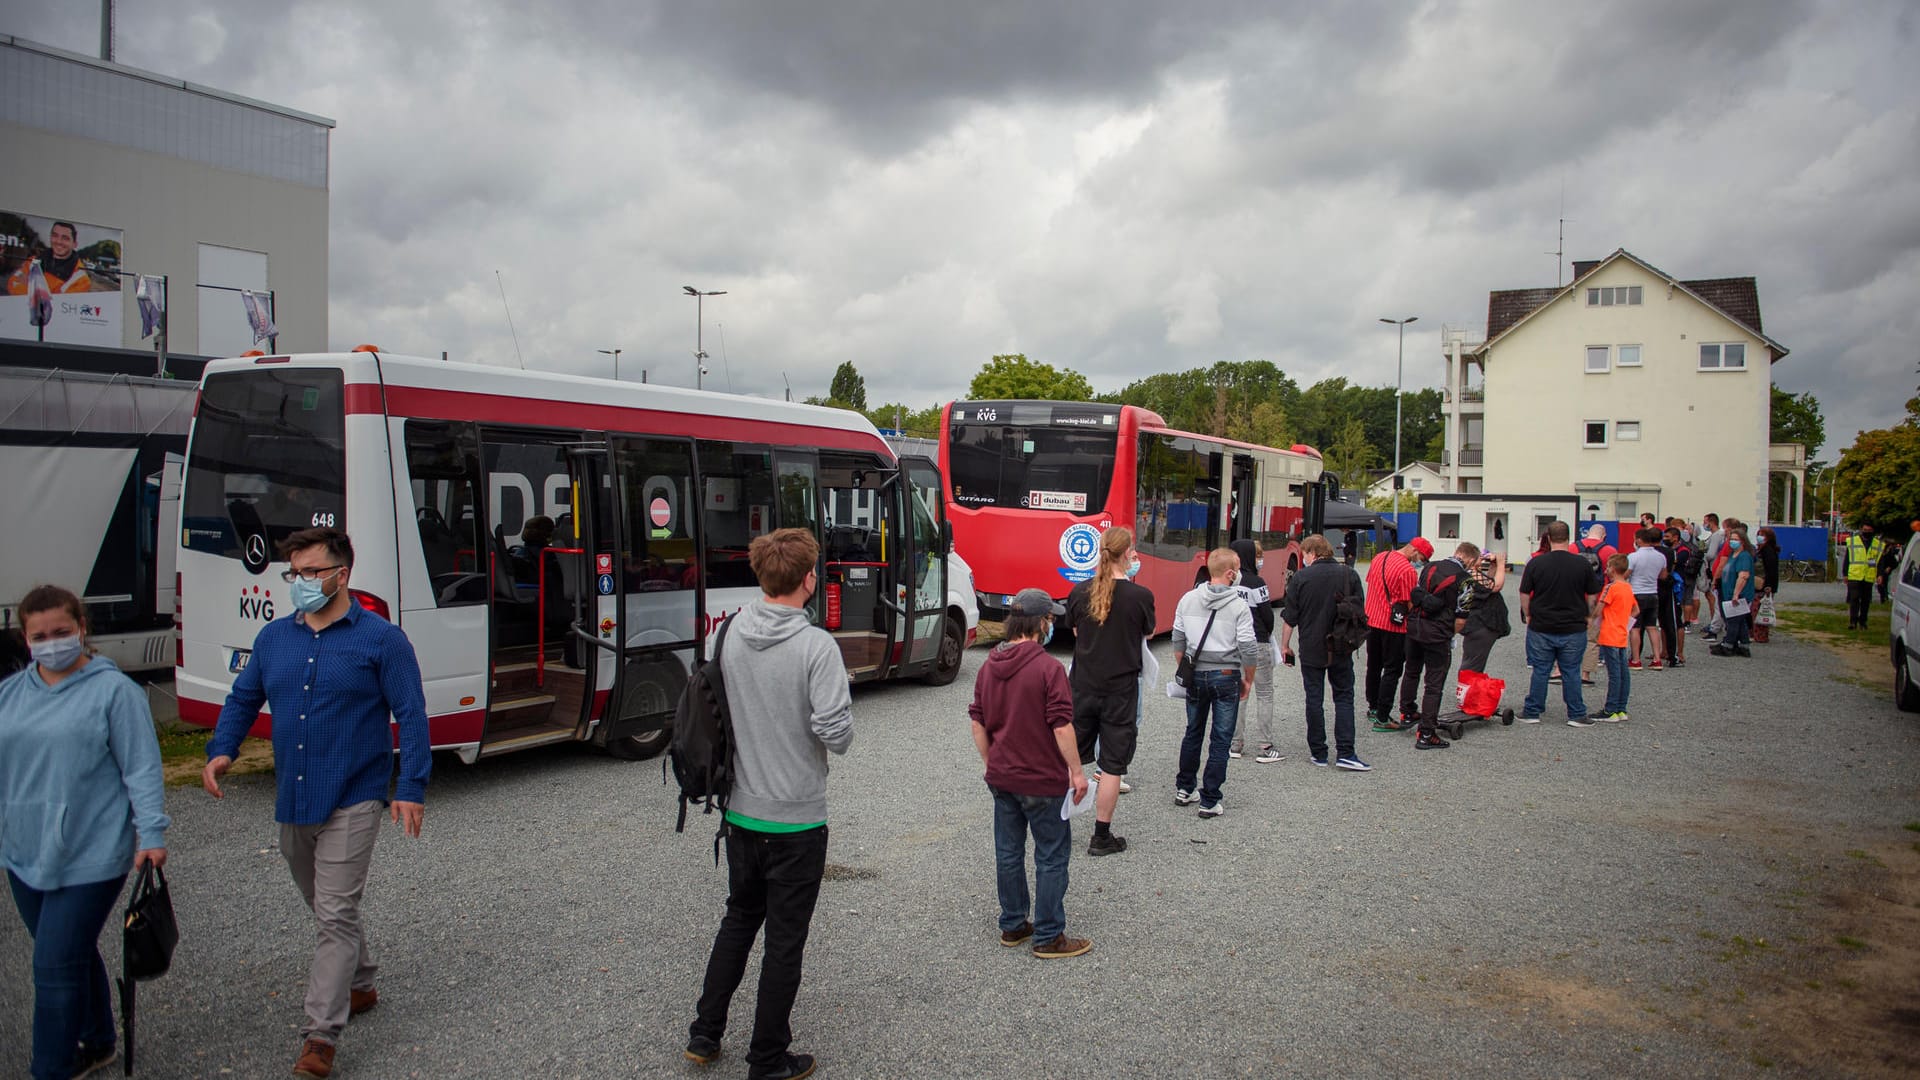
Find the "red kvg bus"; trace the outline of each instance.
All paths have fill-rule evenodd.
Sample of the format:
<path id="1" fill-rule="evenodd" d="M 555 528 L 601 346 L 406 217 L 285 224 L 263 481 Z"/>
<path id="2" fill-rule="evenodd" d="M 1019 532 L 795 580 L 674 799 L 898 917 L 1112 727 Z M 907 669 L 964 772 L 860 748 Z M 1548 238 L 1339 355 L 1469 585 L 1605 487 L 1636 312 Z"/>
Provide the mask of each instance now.
<path id="1" fill-rule="evenodd" d="M 1003 619 L 1012 593 L 1037 586 L 1059 599 L 1097 569 L 1100 531 L 1115 524 L 1133 529 L 1142 566 L 1136 581 L 1154 591 L 1160 632 L 1170 629 L 1177 598 L 1193 587 L 1195 571 L 1207 551 L 1238 539 L 1255 538 L 1270 555 L 1263 574 L 1276 596 L 1299 561 L 1298 540 L 1319 530 L 1325 498 L 1320 454 L 1304 445 L 1283 450 L 1170 429 L 1156 413 L 1134 406 L 1094 403 L 1017 400 L 952 402 L 945 411 L 939 454 L 955 545 L 972 569 L 982 618 Z"/>
<path id="2" fill-rule="evenodd" d="M 821 539 L 820 588 L 808 616 L 834 636 L 853 681 L 902 677 L 951 682 L 978 624 L 967 568 L 953 556 L 934 462 L 896 455 L 859 413 L 716 393 L 383 355 L 366 347 L 353 353 L 216 360 L 207 366 L 195 409 L 181 495 L 176 686 L 183 720 L 210 727 L 264 622 L 292 614 L 276 544 L 294 531 L 318 525 L 346 529 L 356 545 L 353 598 L 405 629 L 421 664 L 432 746 L 468 760 L 555 742 L 587 741 L 623 758 L 645 757 L 665 747 L 680 688 L 718 620 L 760 595 L 746 557 L 750 541 L 778 527 L 806 527 Z"/>

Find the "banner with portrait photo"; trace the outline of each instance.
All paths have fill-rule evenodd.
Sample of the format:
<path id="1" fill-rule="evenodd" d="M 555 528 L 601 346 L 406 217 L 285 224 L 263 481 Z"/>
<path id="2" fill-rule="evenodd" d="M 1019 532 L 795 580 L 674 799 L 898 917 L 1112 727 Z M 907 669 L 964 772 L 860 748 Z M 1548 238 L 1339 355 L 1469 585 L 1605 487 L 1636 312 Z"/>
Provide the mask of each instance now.
<path id="1" fill-rule="evenodd" d="M 87 223 L 0 210 L 0 337 L 118 348 L 123 344 L 124 301 L 121 294 L 122 230 Z"/>

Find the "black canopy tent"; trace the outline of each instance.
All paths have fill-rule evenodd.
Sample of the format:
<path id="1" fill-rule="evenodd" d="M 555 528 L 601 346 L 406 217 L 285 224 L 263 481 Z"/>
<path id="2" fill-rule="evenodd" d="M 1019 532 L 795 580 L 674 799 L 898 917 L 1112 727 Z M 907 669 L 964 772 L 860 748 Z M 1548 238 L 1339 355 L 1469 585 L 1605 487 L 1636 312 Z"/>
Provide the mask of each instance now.
<path id="1" fill-rule="evenodd" d="M 1360 504 L 1336 500 L 1328 500 L 1325 504 L 1323 515 L 1323 527 L 1327 529 L 1353 529 L 1395 531 L 1395 526 L 1391 518 L 1368 510 Z"/>

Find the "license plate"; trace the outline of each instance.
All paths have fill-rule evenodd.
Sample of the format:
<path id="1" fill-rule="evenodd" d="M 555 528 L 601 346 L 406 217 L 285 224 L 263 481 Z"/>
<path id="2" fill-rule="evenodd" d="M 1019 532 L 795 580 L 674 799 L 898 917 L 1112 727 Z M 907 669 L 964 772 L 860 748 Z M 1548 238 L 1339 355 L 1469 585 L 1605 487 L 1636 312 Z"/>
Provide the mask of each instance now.
<path id="1" fill-rule="evenodd" d="M 1003 594 L 1003 602 L 1006 607 L 1011 607 L 1014 601 L 1014 595 L 1010 594 Z"/>
<path id="2" fill-rule="evenodd" d="M 237 673 L 246 668 L 251 654 L 249 649 L 234 649 L 230 658 L 229 667 L 230 673 Z"/>

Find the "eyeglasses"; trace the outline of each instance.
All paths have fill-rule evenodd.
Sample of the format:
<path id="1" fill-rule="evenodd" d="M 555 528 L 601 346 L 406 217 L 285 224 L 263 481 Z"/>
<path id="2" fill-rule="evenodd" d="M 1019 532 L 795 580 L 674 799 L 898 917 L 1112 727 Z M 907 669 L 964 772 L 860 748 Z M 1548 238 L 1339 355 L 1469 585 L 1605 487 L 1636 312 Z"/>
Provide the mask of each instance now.
<path id="1" fill-rule="evenodd" d="M 343 564 L 329 567 L 323 567 L 300 570 L 290 569 L 281 573 L 282 580 L 292 584 L 296 579 L 314 583 L 322 581 L 344 568 Z"/>

